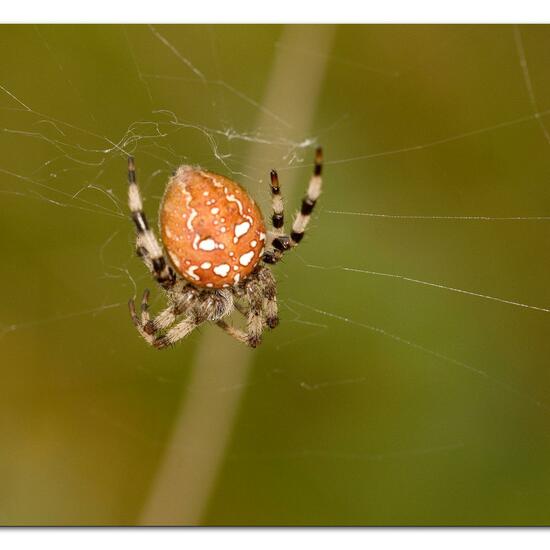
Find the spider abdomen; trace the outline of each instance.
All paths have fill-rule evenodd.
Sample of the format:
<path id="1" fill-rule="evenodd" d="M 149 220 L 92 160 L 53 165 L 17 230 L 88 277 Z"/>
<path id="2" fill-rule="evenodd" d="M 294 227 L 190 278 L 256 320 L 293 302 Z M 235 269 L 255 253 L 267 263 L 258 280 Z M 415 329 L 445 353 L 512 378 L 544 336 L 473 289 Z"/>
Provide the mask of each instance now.
<path id="1" fill-rule="evenodd" d="M 181 166 L 167 186 L 160 209 L 160 228 L 162 241 L 175 270 L 183 277 L 197 287 L 220 288 L 234 285 L 245 279 L 254 269 L 263 254 L 266 236 L 265 227 L 259 208 L 245 190 L 235 182 L 223 176 L 188 166 Z"/>

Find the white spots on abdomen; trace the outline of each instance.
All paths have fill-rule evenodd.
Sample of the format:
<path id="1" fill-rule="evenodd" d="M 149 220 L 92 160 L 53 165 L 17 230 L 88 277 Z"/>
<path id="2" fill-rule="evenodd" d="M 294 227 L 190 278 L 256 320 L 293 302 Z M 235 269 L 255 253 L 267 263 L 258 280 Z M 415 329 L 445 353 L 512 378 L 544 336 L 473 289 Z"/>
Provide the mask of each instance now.
<path id="1" fill-rule="evenodd" d="M 235 226 L 235 234 L 234 243 L 237 243 L 239 238 L 244 235 L 248 232 L 251 226 L 250 222 L 249 221 L 245 221 Z"/>
<path id="2" fill-rule="evenodd" d="M 161 232 L 164 242 L 166 255 L 174 269 L 197 288 L 220 288 L 239 284 L 246 279 L 262 256 L 261 252 L 271 236 L 266 230 L 260 213 L 248 194 L 235 183 L 207 172 L 189 168 L 189 173 L 176 182 L 177 189 L 165 196 L 161 222 Z M 209 186 L 206 192 L 204 186 Z"/>
<path id="3" fill-rule="evenodd" d="M 193 273 L 198 269 L 198 266 L 194 265 L 192 265 L 186 270 L 187 274 L 191 276 L 194 280 L 200 280 L 200 278 L 197 274 Z"/>
<path id="4" fill-rule="evenodd" d="M 235 236 L 238 238 L 247 233 L 251 226 L 251 224 L 247 221 L 244 222 L 236 225 L 235 230 Z"/>
<path id="5" fill-rule="evenodd" d="M 196 234 L 193 241 L 192 245 L 195 250 L 197 249 L 197 244 L 200 239 L 200 235 L 198 234 Z"/>
<path id="6" fill-rule="evenodd" d="M 187 227 L 190 231 L 194 230 L 192 223 L 194 218 L 198 215 L 197 209 L 191 207 L 192 196 L 186 186 L 182 186 L 182 190 L 186 198 L 186 208 L 191 211 L 188 218 L 186 222 Z M 183 217 L 185 218 L 186 216 L 184 213 Z"/>
<path id="7" fill-rule="evenodd" d="M 198 245 L 201 250 L 208 251 L 212 251 L 216 249 L 217 248 L 217 244 L 213 239 L 209 238 L 202 240 Z"/>
<path id="8" fill-rule="evenodd" d="M 254 251 L 250 251 L 240 256 L 239 261 L 240 264 L 244 266 L 248 266 L 254 256 L 255 252 Z"/>
<path id="9" fill-rule="evenodd" d="M 237 205 L 239 212 L 240 215 L 248 220 L 249 220 L 251 224 L 254 220 L 248 215 L 244 213 L 243 206 L 242 202 L 238 199 L 232 194 L 228 194 L 228 192 L 227 188 L 224 188 L 224 191 L 229 202 L 235 202 Z"/>
<path id="10" fill-rule="evenodd" d="M 227 264 L 221 264 L 219 265 L 214 267 L 213 270 L 215 274 L 221 277 L 226 277 L 230 270 L 230 266 Z"/>

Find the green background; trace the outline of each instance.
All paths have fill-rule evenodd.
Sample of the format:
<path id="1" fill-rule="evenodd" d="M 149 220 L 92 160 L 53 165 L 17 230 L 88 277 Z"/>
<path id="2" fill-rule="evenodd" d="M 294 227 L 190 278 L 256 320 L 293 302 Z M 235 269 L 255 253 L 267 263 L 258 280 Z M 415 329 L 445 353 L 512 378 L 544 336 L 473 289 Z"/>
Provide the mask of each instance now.
<path id="1" fill-rule="evenodd" d="M 550 215 L 550 117 L 549 26 L 337 26 L 316 104 L 313 124 L 307 132 L 294 128 L 284 109 L 261 128 L 256 127 L 272 64 L 281 47 L 281 26 L 156 26 L 175 51 L 145 26 L 2 26 L 0 33 L 0 126 L 1 276 L 0 524 L 138 524 L 179 412 L 189 394 L 194 361 L 206 336 L 224 351 L 236 345 L 224 334 L 201 329 L 168 352 L 152 351 L 137 335 L 126 312 L 126 300 L 153 283 L 133 252 L 133 229 L 126 213 L 125 151 L 135 154 L 147 211 L 152 220 L 171 169 L 181 163 L 197 164 L 240 180 L 267 211 L 269 169 L 279 168 L 282 186 L 292 177 L 286 195 L 288 216 L 294 211 L 309 177 L 313 148 L 294 145 L 312 137 L 325 148 L 324 192 L 304 243 L 274 270 L 279 282 L 281 323 L 251 355 L 252 367 L 200 523 L 234 525 L 371 525 L 548 524 L 550 520 L 550 411 L 549 264 L 550 220 L 494 220 L 436 219 L 432 216 L 544 217 Z M 293 59 L 305 67 L 317 56 L 314 29 L 303 27 L 303 42 Z M 206 402 L 216 402 L 235 389 L 214 378 L 197 390 Z M 392 274 L 542 308 L 534 309 L 397 278 L 346 269 Z M 290 113 L 295 82 L 290 76 L 283 88 Z M 246 156 L 253 141 L 265 143 L 253 161 Z M 389 218 L 342 214 L 338 211 L 395 215 Z M 154 309 L 163 307 L 163 297 L 155 290 Z"/>

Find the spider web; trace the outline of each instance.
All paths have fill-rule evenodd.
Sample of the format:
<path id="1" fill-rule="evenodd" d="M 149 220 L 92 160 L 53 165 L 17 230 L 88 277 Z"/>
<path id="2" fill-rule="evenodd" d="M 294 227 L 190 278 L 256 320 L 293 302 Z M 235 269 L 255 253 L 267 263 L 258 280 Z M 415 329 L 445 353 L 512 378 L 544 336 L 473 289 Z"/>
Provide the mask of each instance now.
<path id="1" fill-rule="evenodd" d="M 1 460 L 9 495 L 0 506 L 5 523 L 134 523 L 140 521 L 165 456 L 182 447 L 197 463 L 210 460 L 202 445 L 171 439 L 180 406 L 194 396 L 204 404 L 229 402 L 235 417 L 209 483 L 197 521 L 219 524 L 547 523 L 550 382 L 548 378 L 548 275 L 550 143 L 550 77 L 544 55 L 550 43 L 549 27 L 391 27 L 337 27 L 328 53 L 319 53 L 313 27 L 301 27 L 299 40 L 289 46 L 280 27 L 34 27 L 4 28 L 3 46 L 21 51 L 19 58 L 6 62 L 0 84 L 2 159 L 0 166 L 6 256 L 3 269 L 5 298 L 0 330 L 7 397 L 2 407 L 9 452 Z M 279 169 L 289 222 L 309 177 L 315 144 L 325 148 L 324 192 L 303 244 L 275 269 L 279 283 L 281 323 L 257 351 L 236 356 L 226 335 L 204 328 L 162 355 L 141 343 L 128 318 L 125 301 L 153 283 L 133 253 L 133 233 L 126 207 L 125 156 L 135 154 L 146 211 L 153 220 L 164 185 L 173 168 L 183 163 L 197 164 L 230 176 L 245 185 L 267 213 L 269 168 Z M 295 123 L 306 106 L 298 85 L 300 72 L 316 64 L 324 66 L 312 123 L 306 130 Z M 205 338 L 227 357 L 227 377 L 206 373 L 198 384 L 194 376 Z M 276 57 L 294 60 L 279 88 L 279 109 L 272 109 L 266 89 Z M 253 365 L 245 377 L 233 376 L 243 360 Z M 158 292 L 153 308 L 164 306 Z"/>

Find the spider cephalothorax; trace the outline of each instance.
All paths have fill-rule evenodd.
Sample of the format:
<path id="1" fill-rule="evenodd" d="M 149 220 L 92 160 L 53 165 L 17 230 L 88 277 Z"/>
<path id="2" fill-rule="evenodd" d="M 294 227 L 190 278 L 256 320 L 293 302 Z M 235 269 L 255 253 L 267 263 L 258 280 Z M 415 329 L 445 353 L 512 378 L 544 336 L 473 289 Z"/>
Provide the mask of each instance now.
<path id="1" fill-rule="evenodd" d="M 180 166 L 169 181 L 161 205 L 159 218 L 161 235 L 167 258 L 147 222 L 136 180 L 134 161 L 131 156 L 128 161 L 129 177 L 129 205 L 137 231 L 136 250 L 156 280 L 167 293 L 168 307 L 151 320 L 148 303 L 149 291 L 144 292 L 139 317 L 132 299 L 129 303 L 132 319 L 138 331 L 147 342 L 157 348 L 163 348 L 183 338 L 204 321 L 212 321 L 236 339 L 252 347 L 259 345 L 264 327 L 274 328 L 278 323 L 275 280 L 267 264 L 276 264 L 284 253 L 301 241 L 312 211 L 321 191 L 321 173 L 322 153 L 320 148 L 316 150 L 314 172 L 300 210 L 294 221 L 290 235 L 284 234 L 284 213 L 277 172 L 271 171 L 272 213 L 273 231 L 267 232 L 260 210 L 245 190 L 235 182 L 223 176 L 190 166 Z M 236 309 L 246 318 L 246 330 L 239 329 L 223 320 Z"/>

